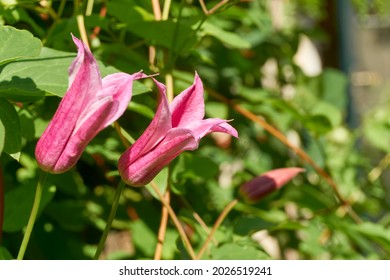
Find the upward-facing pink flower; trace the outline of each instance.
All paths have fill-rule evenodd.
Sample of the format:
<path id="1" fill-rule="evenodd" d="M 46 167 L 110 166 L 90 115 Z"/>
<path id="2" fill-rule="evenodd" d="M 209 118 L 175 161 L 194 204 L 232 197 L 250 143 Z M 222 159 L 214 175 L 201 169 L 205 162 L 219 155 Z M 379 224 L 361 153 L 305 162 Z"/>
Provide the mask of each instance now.
<path id="1" fill-rule="evenodd" d="M 102 79 L 96 62 L 92 54 L 84 43 L 72 35 L 74 42 L 78 49 L 78 54 L 69 69 L 69 87 L 49 125 L 39 140 L 36 147 L 35 153 L 38 164 L 43 170 L 53 173 L 61 173 L 67 171 L 75 165 L 87 145 L 96 134 L 119 118 L 125 111 L 132 96 L 132 85 L 134 80 L 146 77 L 146 75 L 140 72 L 132 75 L 124 73 L 117 73 L 109 75 Z"/>
<path id="2" fill-rule="evenodd" d="M 121 177 L 128 184 L 134 186 L 142 186 L 149 183 L 160 171 L 181 153 L 186 150 L 193 150 L 197 149 L 201 138 L 212 132 L 224 132 L 238 138 L 237 131 L 223 119 L 215 118 L 204 119 L 204 107 L 203 86 L 201 80 L 196 73 L 194 84 L 174 98 L 173 102 L 169 106 L 166 94 L 166 90 L 165 86 L 154 79 L 159 91 L 158 108 L 155 116 L 149 126 L 137 141 L 120 157 L 118 166 Z"/>

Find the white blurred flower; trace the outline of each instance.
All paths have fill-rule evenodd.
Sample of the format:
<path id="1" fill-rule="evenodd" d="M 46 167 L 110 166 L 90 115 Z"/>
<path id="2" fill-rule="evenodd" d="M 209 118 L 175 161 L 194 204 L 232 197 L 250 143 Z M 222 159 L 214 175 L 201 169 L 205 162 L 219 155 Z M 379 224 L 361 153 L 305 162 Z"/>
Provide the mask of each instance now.
<path id="1" fill-rule="evenodd" d="M 306 75 L 310 77 L 316 76 L 320 74 L 322 70 L 322 65 L 320 56 L 313 42 L 307 36 L 302 34 L 300 37 L 300 41 L 298 46 L 298 50 L 293 59 L 296 65 L 300 67 L 304 73 Z"/>

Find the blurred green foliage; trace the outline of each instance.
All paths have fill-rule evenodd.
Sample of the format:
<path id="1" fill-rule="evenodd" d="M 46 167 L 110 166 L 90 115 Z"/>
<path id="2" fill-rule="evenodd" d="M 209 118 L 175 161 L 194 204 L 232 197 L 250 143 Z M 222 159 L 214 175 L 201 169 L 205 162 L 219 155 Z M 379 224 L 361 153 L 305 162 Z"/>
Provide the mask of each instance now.
<path id="1" fill-rule="evenodd" d="M 77 15 L 85 14 L 88 3 L 93 2 L 92 12 L 84 19 L 92 50 L 97 59 L 103 76 L 116 71 L 158 73 L 157 79 L 163 82 L 166 74 L 173 73 L 175 94 L 190 86 L 196 70 L 205 84 L 206 110 L 208 116 L 230 119 L 241 137 L 237 140 L 213 135 L 202 141 L 199 149 L 182 155 L 154 180 L 163 191 L 169 176 L 171 195 L 171 205 L 181 220 L 196 251 L 201 247 L 217 217 L 228 203 L 238 196 L 238 188 L 244 182 L 268 170 L 290 166 L 302 166 L 307 170 L 285 187 L 255 204 L 240 201 L 217 230 L 203 258 L 214 259 L 384 259 L 390 258 L 390 228 L 388 174 L 390 146 L 389 106 L 387 102 L 369 112 L 357 129 L 351 129 L 346 122 L 348 101 L 346 75 L 335 69 L 327 68 L 311 78 L 294 62 L 301 34 L 311 36 L 320 43 L 328 37 L 318 23 L 327 16 L 324 1 L 287 1 L 280 14 L 283 24 L 278 24 L 270 9 L 269 1 L 230 1 L 206 16 L 197 0 L 172 1 L 167 20 L 155 21 L 151 1 L 138 0 L 52 1 L 0 1 L 0 186 L 4 202 L 0 208 L 4 217 L 0 247 L 0 259 L 11 259 L 16 257 L 30 211 L 39 171 L 34 158 L 35 144 L 50 120 L 67 88 L 67 69 L 76 55 L 70 34 L 80 37 Z M 48 176 L 39 216 L 26 255 L 26 259 L 91 259 L 105 224 L 118 181 L 117 160 L 125 150 L 115 129 L 111 126 L 100 133 L 89 145 L 75 168 L 66 174 Z M 103 257 L 110 259 L 153 259 L 161 215 L 161 204 L 149 188 L 134 188 L 126 187 Z M 127 111 L 119 120 L 120 126 L 135 140 L 147 126 L 154 114 L 156 102 L 152 82 L 147 80 L 134 84 L 134 96 Z M 316 165 L 330 175 L 320 174 L 313 164 L 304 160 L 273 134 L 237 109 L 234 105 L 249 111 L 286 135 L 286 139 L 307 153 Z M 184 259 L 188 258 L 173 223 L 168 223 L 162 255 L 162 259 Z M 353 217 L 326 181 L 332 177 L 342 198 L 350 204 L 359 218 Z M 362 14 L 368 13 L 367 1 L 352 1 Z M 152 66 L 149 51 L 151 46 L 155 46 L 156 56 Z M 371 1 L 376 9 L 384 10 L 383 1 Z M 271 62 L 275 68 L 270 72 L 264 72 L 264 65 Z M 205 1 L 209 11 L 220 1 Z M 221 95 L 234 103 L 222 102 Z"/>

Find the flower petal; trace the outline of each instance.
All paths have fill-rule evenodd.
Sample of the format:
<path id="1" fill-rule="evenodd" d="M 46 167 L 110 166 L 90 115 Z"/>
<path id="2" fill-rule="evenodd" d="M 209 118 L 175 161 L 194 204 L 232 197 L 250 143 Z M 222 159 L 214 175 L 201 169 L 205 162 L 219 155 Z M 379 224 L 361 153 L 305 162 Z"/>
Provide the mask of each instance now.
<path id="1" fill-rule="evenodd" d="M 166 94 L 166 89 L 164 85 L 153 78 L 153 79 L 159 90 L 158 101 L 158 105 L 156 113 L 152 121 L 140 137 L 132 146 L 133 160 L 141 156 L 158 144 L 166 135 L 167 132 L 172 128 L 171 123 L 171 115 Z"/>
<path id="2" fill-rule="evenodd" d="M 197 73 L 195 73 L 195 77 L 193 85 L 188 88 L 175 97 L 170 106 L 172 114 L 172 127 L 186 127 L 190 123 L 196 120 L 202 120 L 204 116 L 205 112 L 204 107 L 204 94 L 203 85 L 201 80 Z"/>
<path id="3" fill-rule="evenodd" d="M 106 76 L 103 80 L 103 87 L 101 91 L 96 92 L 94 100 L 90 100 L 90 102 L 84 109 L 77 122 L 76 126 L 74 130 L 76 131 L 82 128 L 82 124 L 88 121 L 89 116 L 98 108 L 101 101 L 107 97 L 110 97 L 115 106 L 110 106 L 111 110 L 104 113 L 100 119 L 100 124 L 101 124 L 98 128 L 99 131 L 108 126 L 118 119 L 124 112 L 127 108 L 132 96 L 132 92 L 133 80 L 144 78 L 148 76 L 141 72 L 131 75 L 124 73 L 117 73 Z"/>
<path id="4" fill-rule="evenodd" d="M 190 129 L 198 140 L 198 141 L 206 135 L 212 132 L 224 132 L 229 134 L 235 137 L 237 137 L 237 132 L 233 127 L 226 123 L 228 121 L 223 119 L 215 118 L 208 118 L 210 119 L 206 119 L 199 121 L 195 121 L 187 125 L 187 128 Z"/>
<path id="5" fill-rule="evenodd" d="M 65 148 L 72 134 L 80 115 L 91 99 L 93 94 L 101 90 L 100 74 L 95 61 L 92 55 L 78 39 L 74 38 L 75 43 L 79 47 L 76 59 L 71 68 L 72 73 L 71 78 L 72 82 L 67 92 L 64 96 L 54 116 L 43 134 L 37 144 L 35 153 L 38 163 L 43 170 L 50 171 L 56 164 L 62 152 Z"/>
<path id="6" fill-rule="evenodd" d="M 72 134 L 53 171 L 57 173 L 61 173 L 66 171 L 76 164 L 86 146 L 92 139 L 98 133 L 107 126 L 118 119 L 126 109 L 131 98 L 132 94 L 132 88 L 133 80 L 145 77 L 147 76 L 142 73 L 137 73 L 133 75 L 129 75 L 124 73 L 118 73 L 107 76 L 103 80 L 103 90 L 96 93 L 95 100 L 91 100 L 89 104 L 85 107 L 77 122 Z"/>
<path id="7" fill-rule="evenodd" d="M 238 138 L 238 133 L 236 129 L 226 122 L 219 124 L 213 127 L 211 132 L 221 132 L 229 134 L 234 137 Z"/>
<path id="8" fill-rule="evenodd" d="M 102 124 L 108 116 L 104 112 L 114 111 L 117 107 L 117 103 L 112 102 L 112 96 L 108 96 L 104 98 L 99 100 L 89 115 L 85 122 L 81 124 L 81 129 L 75 130 L 71 137 L 69 139 L 53 169 L 51 173 L 62 173 L 68 170 L 74 166 L 80 158 L 83 151 L 91 140 L 101 131 Z"/>
<path id="9" fill-rule="evenodd" d="M 72 37 L 73 41 L 77 47 L 78 51 L 77 57 L 75 59 L 72 63 L 68 70 L 69 74 L 69 80 L 68 78 L 69 88 L 73 83 L 76 76 L 77 76 L 80 69 L 82 65 L 87 63 L 90 69 L 95 75 L 91 76 L 91 78 L 95 79 L 94 81 L 95 85 L 99 85 L 100 88 L 102 83 L 101 78 L 98 66 L 92 54 L 89 49 L 82 41 L 77 38 L 72 34 Z"/>
<path id="10" fill-rule="evenodd" d="M 132 146 L 123 154 L 119 160 L 118 168 L 122 178 L 126 183 L 132 186 L 143 186 L 149 183 L 159 172 L 182 152 L 186 150 L 193 150 L 198 147 L 198 143 L 192 133 L 188 129 L 174 128 L 168 132 L 166 136 L 153 150 L 141 157 L 134 156 Z"/>
<path id="11" fill-rule="evenodd" d="M 75 44 L 78 50 L 77 56 L 76 57 L 72 62 L 68 70 L 69 76 L 68 81 L 69 87 L 70 87 L 74 80 L 80 68 L 83 63 L 85 55 L 85 49 L 88 47 L 84 46 L 83 42 L 71 34 L 73 41 Z"/>

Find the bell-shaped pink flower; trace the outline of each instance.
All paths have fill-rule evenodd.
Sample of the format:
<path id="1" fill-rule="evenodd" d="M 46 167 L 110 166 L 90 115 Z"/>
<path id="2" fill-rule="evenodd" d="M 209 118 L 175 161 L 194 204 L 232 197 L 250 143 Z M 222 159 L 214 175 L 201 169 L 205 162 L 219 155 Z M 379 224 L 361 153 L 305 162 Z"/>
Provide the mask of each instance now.
<path id="1" fill-rule="evenodd" d="M 191 86 L 175 97 L 169 106 L 166 94 L 166 89 L 164 85 L 153 79 L 159 90 L 159 95 L 157 111 L 152 121 L 146 130 L 134 144 L 120 157 L 118 167 L 122 179 L 128 184 L 134 186 L 142 186 L 149 183 L 160 171 L 181 153 L 186 150 L 193 150 L 197 149 L 200 141 L 204 136 L 212 132 L 224 132 L 238 138 L 238 132 L 223 119 L 215 118 L 203 119 L 205 114 L 204 107 L 203 86 L 201 80 L 197 74 L 195 74 L 195 80 L 192 86 Z"/>
<path id="2" fill-rule="evenodd" d="M 80 157 L 84 149 L 96 134 L 119 118 L 125 111 L 132 96 L 132 85 L 134 80 L 146 77 L 146 75 L 140 72 L 132 75 L 124 73 L 117 73 L 109 75 L 102 79 L 96 62 L 92 54 L 86 45 L 81 41 L 72 35 L 74 42 L 78 48 L 78 52 L 77 56 L 69 68 L 69 87 L 60 104 L 54 116 L 38 142 L 36 148 L 35 153 L 37 161 L 41 169 L 51 173 L 62 173 L 68 170 L 74 166 Z"/>
<path id="3" fill-rule="evenodd" d="M 240 188 L 240 193 L 248 200 L 252 202 L 257 202 L 270 193 L 280 188 L 287 183 L 292 179 L 299 173 L 304 171 L 304 169 L 295 167 L 285 168 L 275 169 L 267 172 L 243 184 Z"/>

